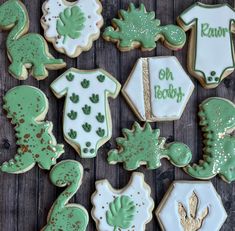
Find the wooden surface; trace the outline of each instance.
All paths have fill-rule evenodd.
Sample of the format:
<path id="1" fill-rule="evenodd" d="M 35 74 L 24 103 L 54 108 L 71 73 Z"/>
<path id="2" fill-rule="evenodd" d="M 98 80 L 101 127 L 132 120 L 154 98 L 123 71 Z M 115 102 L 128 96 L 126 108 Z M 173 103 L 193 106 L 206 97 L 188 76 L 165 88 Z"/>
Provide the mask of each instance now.
<path id="1" fill-rule="evenodd" d="M 91 208 L 90 197 L 94 190 L 95 181 L 106 177 L 114 187 L 124 187 L 129 180 L 131 173 L 124 170 L 121 165 L 108 165 L 106 159 L 107 153 L 111 147 L 115 147 L 114 139 L 119 136 L 122 128 L 129 128 L 136 119 L 121 95 L 115 100 L 110 100 L 111 109 L 113 120 L 113 138 L 99 150 L 97 158 L 84 160 L 80 158 L 71 146 L 64 141 L 62 133 L 62 120 L 64 99 L 57 100 L 49 89 L 50 83 L 64 71 L 51 71 L 48 78 L 38 83 L 32 76 L 26 81 L 18 81 L 9 75 L 7 70 L 9 63 L 6 54 L 5 42 L 8 32 L 2 32 L 0 36 L 0 49 L 1 54 L 0 63 L 1 74 L 0 83 L 1 100 L 6 91 L 15 86 L 22 84 L 27 84 L 35 86 L 43 90 L 49 99 L 50 107 L 47 119 L 54 122 L 54 133 L 59 143 L 64 143 L 66 152 L 61 159 L 75 159 L 81 162 L 84 168 L 84 174 L 83 183 L 75 197 L 74 201 L 84 205 L 90 213 Z M 50 183 L 47 172 L 35 167 L 30 171 L 20 175 L 0 174 L 0 231 L 33 231 L 40 230 L 46 223 L 46 216 L 53 202 L 62 191 Z M 89 52 L 84 53 L 77 59 L 71 59 L 64 56 L 55 51 L 50 44 L 50 50 L 55 56 L 64 58 L 67 63 L 67 67 L 77 67 L 83 69 L 103 68 L 114 75 L 123 85 L 137 59 L 142 56 L 175 55 L 186 70 L 186 63 L 187 43 L 181 51 L 173 52 L 165 48 L 159 43 L 155 51 L 143 53 L 137 50 L 125 53 L 120 53 L 113 44 L 106 42 L 100 38 Z M 208 97 L 213 96 L 220 96 L 235 101 L 235 73 L 222 82 L 218 88 L 211 90 L 205 90 L 192 78 L 195 85 L 195 89 L 180 120 L 175 122 L 163 122 L 152 125 L 161 129 L 161 135 L 167 137 L 170 141 L 175 140 L 186 143 L 192 149 L 194 161 L 198 161 L 202 151 L 202 140 L 197 118 L 198 104 Z M 170 184 L 173 180 L 190 179 L 183 171 L 170 165 L 167 161 L 162 161 L 162 167 L 153 171 L 147 171 L 144 167 L 138 170 L 144 172 L 146 181 L 151 187 L 156 208 Z M 147 10 L 154 10 L 163 24 L 174 23 L 177 16 L 194 2 L 193 0 L 144 0 L 140 1 L 132 0 L 135 4 L 145 3 Z M 235 230 L 235 183 L 228 184 L 216 177 L 212 181 L 218 192 L 221 196 L 228 215 L 227 220 L 222 229 L 224 231 L 230 231 Z M 1 108 L 0 121 L 1 130 L 0 135 L 0 163 L 13 157 L 16 152 L 15 138 L 13 128 L 7 119 Z M 44 0 L 24 0 L 29 13 L 30 19 L 30 28 L 32 32 L 44 33 L 39 22 L 41 15 L 41 6 Z M 105 25 L 109 25 L 112 18 L 117 16 L 117 11 L 122 8 L 126 9 L 130 0 L 108 0 L 102 2 Z M 147 226 L 148 231 L 160 230 L 155 215 L 152 220 Z M 203 3 L 218 3 L 227 2 L 232 6 L 234 1 L 208 0 Z M 89 226 L 87 230 L 91 231 L 95 230 L 94 221 L 90 218 Z"/>

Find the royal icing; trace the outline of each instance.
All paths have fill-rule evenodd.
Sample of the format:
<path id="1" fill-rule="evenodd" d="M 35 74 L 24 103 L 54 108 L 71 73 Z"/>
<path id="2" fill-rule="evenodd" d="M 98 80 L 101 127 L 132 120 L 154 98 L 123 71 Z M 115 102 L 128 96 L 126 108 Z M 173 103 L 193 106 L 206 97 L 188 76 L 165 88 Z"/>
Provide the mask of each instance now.
<path id="1" fill-rule="evenodd" d="M 204 142 L 205 146 L 203 150 L 203 161 L 200 161 L 199 165 L 194 164 L 193 166 L 189 166 L 185 168 L 186 172 L 193 177 L 200 179 L 208 179 L 212 178 L 218 174 L 227 182 L 231 182 L 235 180 L 235 137 L 231 135 L 235 128 L 235 105 L 230 101 L 226 99 L 220 98 L 209 98 L 203 102 L 200 106 L 199 116 L 200 118 L 200 124 L 204 133 Z"/>
<path id="2" fill-rule="evenodd" d="M 144 179 L 144 175 L 141 173 L 134 172 L 128 184 L 125 188 L 117 190 L 113 188 L 107 180 L 96 181 L 96 190 L 92 197 L 92 202 L 93 206 L 91 214 L 96 223 L 97 230 L 102 231 L 123 231 L 134 230 L 143 231 L 145 230 L 145 226 L 152 218 L 152 212 L 154 205 L 153 199 L 151 197 L 151 190 L 149 186 L 145 183 Z"/>
<path id="3" fill-rule="evenodd" d="M 113 19 L 112 22 L 114 26 L 112 27 L 107 27 L 103 35 L 104 39 L 118 43 L 118 47 L 123 51 L 133 49 L 140 46 L 144 50 L 153 50 L 156 46 L 156 41 L 161 38 L 166 46 L 172 49 L 176 50 L 184 46 L 186 40 L 186 36 L 183 30 L 179 27 L 175 25 L 160 26 L 160 20 L 155 18 L 155 12 L 147 12 L 144 5 L 142 3 L 139 8 L 135 8 L 134 4 L 132 2 L 127 11 L 121 10 L 119 14 L 120 15 L 119 19 Z"/>
<path id="4" fill-rule="evenodd" d="M 152 129 L 149 123 L 146 123 L 142 128 L 136 121 L 133 126 L 132 130 L 123 129 L 124 138 L 120 137 L 116 139 L 118 145 L 118 149 L 111 150 L 108 154 L 108 162 L 111 164 L 115 164 L 120 162 L 124 162 L 124 168 L 128 170 L 133 170 L 137 169 L 141 165 L 147 165 L 147 169 L 155 169 L 161 166 L 160 160 L 163 158 L 169 159 L 172 164 L 176 166 L 181 167 L 186 166 L 190 162 L 192 155 L 190 150 L 185 144 L 177 142 L 166 144 L 166 139 L 160 136 L 160 129 Z"/>
<path id="5" fill-rule="evenodd" d="M 183 181 L 175 181 L 171 186 L 163 199 L 159 205 L 156 211 L 156 215 L 158 219 L 161 226 L 162 230 L 167 231 L 177 230 L 178 231 L 207 231 L 211 230 L 215 231 L 219 231 L 226 219 L 227 215 L 222 203 L 221 199 L 211 182 Z"/>
<path id="6" fill-rule="evenodd" d="M 112 131 L 110 111 L 108 101 L 108 97 L 116 98 L 120 89 L 120 85 L 118 81 L 104 70 L 100 69 L 89 71 L 84 71 L 72 68 L 71 68 L 55 80 L 51 85 L 52 90 L 58 98 L 66 95 L 66 99 L 64 111 L 64 117 L 63 128 L 66 141 L 74 147 L 83 158 L 88 158 L 95 157 L 100 146 L 102 145 L 110 139 Z"/>
<path id="7" fill-rule="evenodd" d="M 90 49 L 93 41 L 99 38 L 100 32 L 100 28 L 103 24 L 103 19 L 101 13 L 102 8 L 101 3 L 97 0 L 82 0 L 71 2 L 64 0 L 47 0 L 42 7 L 44 14 L 41 20 L 42 25 L 45 31 L 45 36 L 48 40 L 52 42 L 56 49 L 63 53 L 64 53 L 71 57 L 75 57 L 79 56 L 82 51 L 86 51 Z"/>
<path id="8" fill-rule="evenodd" d="M 227 76 L 234 70 L 234 51 L 231 33 L 233 32 L 233 26 L 235 18 L 235 12 L 233 8 L 226 4 L 211 5 L 207 5 L 200 3 L 195 3 L 195 4 L 183 12 L 178 19 L 179 23 L 185 30 L 192 29 L 193 36 L 191 36 L 189 55 L 189 68 L 191 73 L 201 81 L 203 86 L 209 87 L 216 86 Z M 218 17 L 218 15 L 223 15 L 223 17 Z"/>
<path id="9" fill-rule="evenodd" d="M 33 168 L 36 163 L 43 169 L 49 170 L 56 162 L 57 158 L 64 152 L 63 145 L 57 144 L 56 140 L 52 133 L 53 126 L 51 122 L 43 122 L 48 110 L 48 101 L 44 93 L 40 90 L 34 87 L 23 85 L 10 89 L 3 98 L 4 102 L 3 108 L 7 111 L 7 117 L 11 119 L 12 124 L 16 125 L 15 128 L 18 148 L 17 153 L 14 158 L 7 162 L 4 162 L 1 166 L 1 171 L 9 173 L 14 173 L 16 174 L 28 171 Z"/>
<path id="10" fill-rule="evenodd" d="M 129 104 L 140 120 L 154 122 L 154 121 L 175 120 L 180 119 L 184 109 L 194 89 L 194 86 L 192 82 L 181 66 L 176 57 L 171 56 L 167 57 L 139 58 L 128 79 L 123 87 L 122 92 Z"/>
<path id="11" fill-rule="evenodd" d="M 84 207 L 78 204 L 68 204 L 69 201 L 78 190 L 81 184 L 82 179 L 83 175 L 83 167 L 79 162 L 71 160 L 62 161 L 53 167 L 50 173 L 50 177 L 51 181 L 55 186 L 60 187 L 67 187 L 60 195 L 57 199 L 52 206 L 47 219 L 47 225 L 41 230 L 44 231 L 62 230 L 67 231 L 85 231 L 88 224 L 89 219 L 89 215 Z"/>
<path id="12" fill-rule="evenodd" d="M 38 80 L 43 79 L 48 76 L 47 69 L 58 69 L 62 68 L 66 65 L 62 59 L 55 59 L 48 51 L 48 47 L 46 42 L 40 34 L 31 33 L 23 35 L 28 32 L 29 22 L 28 15 L 25 7 L 21 1 L 17 0 L 8 0 L 0 6 L 0 28 L 7 30 L 12 29 L 9 34 L 6 41 L 8 54 L 11 64 L 9 67 L 9 72 L 16 78 L 22 80 L 27 78 L 28 74 L 27 69 L 32 67 L 32 75 Z"/>

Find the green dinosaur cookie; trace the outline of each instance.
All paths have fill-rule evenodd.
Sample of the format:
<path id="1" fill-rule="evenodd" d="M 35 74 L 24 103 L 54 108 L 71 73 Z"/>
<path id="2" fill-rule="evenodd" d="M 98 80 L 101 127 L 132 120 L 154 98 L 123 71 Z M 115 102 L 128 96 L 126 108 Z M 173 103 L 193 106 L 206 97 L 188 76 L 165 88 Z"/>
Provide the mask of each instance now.
<path id="1" fill-rule="evenodd" d="M 203 159 L 199 165 L 188 166 L 184 169 L 188 174 L 195 178 L 202 179 L 210 179 L 219 174 L 225 181 L 230 183 L 235 180 L 235 137 L 230 134 L 235 130 L 235 105 L 230 101 L 226 99 L 213 97 L 206 100 L 200 105 L 199 118 L 200 116 L 200 125 L 204 134 L 205 141 L 204 142 L 205 146 L 203 150 L 204 152 Z"/>
<path id="2" fill-rule="evenodd" d="M 111 150 L 108 154 L 108 162 L 111 164 L 115 164 L 119 162 L 124 162 L 124 168 L 127 170 L 133 170 L 137 169 L 141 165 L 147 165 L 147 169 L 155 169 L 161 166 L 160 160 L 163 158 L 169 159 L 172 164 L 178 167 L 182 167 L 187 165 L 190 161 L 192 156 L 190 149 L 186 145 L 182 143 L 174 142 L 169 144 L 165 144 L 166 140 L 165 138 L 159 137 L 160 133 L 160 129 L 152 129 L 149 123 L 146 123 L 142 128 L 136 121 L 133 126 L 132 130 L 123 129 L 124 138 L 118 137 L 116 141 L 118 145 L 118 149 Z"/>
<path id="3" fill-rule="evenodd" d="M 78 190 L 81 184 L 83 175 L 83 167 L 79 162 L 71 160 L 62 161 L 53 167 L 50 173 L 50 178 L 53 184 L 58 187 L 63 187 L 68 186 L 60 195 L 54 203 L 51 208 L 47 220 L 47 225 L 41 230 L 44 231 L 85 231 L 88 224 L 89 219 L 89 215 L 84 207 L 78 204 L 68 204 L 69 201 Z"/>
<path id="4" fill-rule="evenodd" d="M 53 69 L 57 70 L 66 66 L 62 59 L 55 59 L 49 52 L 47 43 L 41 35 L 35 33 L 31 33 L 27 34 L 29 26 L 29 21 L 27 11 L 25 7 L 21 1 L 17 0 L 8 0 L 0 6 L 0 29 L 7 30 L 11 30 L 8 36 L 6 44 L 8 56 L 11 62 L 9 69 L 10 74 L 16 78 L 22 80 L 27 79 L 28 75 L 27 69 L 32 69 L 32 74 L 37 80 L 41 80 L 47 77 L 48 75 L 47 69 Z"/>
<path id="5" fill-rule="evenodd" d="M 103 35 L 104 39 L 108 41 L 117 42 L 118 48 L 122 51 L 128 51 L 139 47 L 143 50 L 151 50 L 155 48 L 157 40 L 161 39 L 166 47 L 171 48 L 169 49 L 177 50 L 183 47 L 186 41 L 186 36 L 184 31 L 179 27 L 175 25 L 160 26 L 160 20 L 155 19 L 155 12 L 147 12 L 144 5 L 142 3 L 139 8 L 135 8 L 134 4 L 132 2 L 127 11 L 121 10 L 119 13 L 119 19 L 113 19 L 112 21 L 113 27 L 107 27 Z"/>
<path id="6" fill-rule="evenodd" d="M 11 89 L 6 94 L 3 99 L 5 103 L 3 107 L 7 113 L 7 117 L 10 118 L 15 127 L 18 148 L 17 153 L 14 158 L 7 162 L 4 162 L 1 166 L 1 171 L 9 173 L 23 173 L 33 168 L 36 163 L 43 169 L 49 170 L 56 162 L 57 158 L 64 152 L 63 145 L 57 144 L 56 140 L 52 133 L 53 126 L 51 122 L 43 122 L 48 110 L 48 101 L 44 93 L 40 90 L 34 87 L 25 85 L 21 85 Z"/>

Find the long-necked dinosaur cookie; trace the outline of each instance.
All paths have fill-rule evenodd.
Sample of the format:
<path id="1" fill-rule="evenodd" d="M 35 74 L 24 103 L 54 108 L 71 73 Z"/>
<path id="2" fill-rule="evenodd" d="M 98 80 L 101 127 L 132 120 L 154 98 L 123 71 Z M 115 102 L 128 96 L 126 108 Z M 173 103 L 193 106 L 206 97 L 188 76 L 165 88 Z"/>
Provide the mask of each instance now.
<path id="1" fill-rule="evenodd" d="M 234 59 L 234 48 L 231 33 L 234 33 L 234 16 L 235 12 L 234 9 L 227 4 L 209 5 L 203 4 L 198 2 L 183 12 L 178 18 L 179 25 L 186 31 L 192 29 L 188 54 L 188 67 L 191 74 L 198 79 L 203 87 L 208 88 L 213 88 L 218 86 L 220 82 L 232 72 L 234 71 L 235 60 Z"/>
<path id="2" fill-rule="evenodd" d="M 60 187 L 67 187 L 60 195 L 57 199 L 52 206 L 48 215 L 47 221 L 47 225 L 41 231 L 85 231 L 89 220 L 89 216 L 86 210 L 83 206 L 74 203 L 70 204 L 68 202 L 78 190 L 82 182 L 83 172 L 83 167 L 79 162 L 71 160 L 62 161 L 53 167 L 50 173 L 50 177 L 51 181 L 55 186 Z"/>
<path id="3" fill-rule="evenodd" d="M 203 160 L 200 161 L 199 165 L 187 166 L 185 169 L 186 172 L 193 177 L 200 179 L 210 179 L 219 174 L 222 179 L 229 183 L 235 180 L 235 137 L 231 134 L 235 129 L 235 105 L 230 101 L 226 99 L 220 98 L 209 98 L 200 105 L 199 117 L 205 141 L 204 142 L 205 146 L 203 150 L 204 151 Z"/>
<path id="4" fill-rule="evenodd" d="M 78 151 L 77 152 L 84 158 L 90 158 L 95 157 L 100 146 L 101 146 L 111 138 L 112 128 L 110 110 L 108 100 L 109 97 L 116 98 L 120 90 L 120 85 L 118 81 L 108 73 L 101 69 L 86 71 L 71 68 L 55 80 L 51 85 L 51 87 L 56 96 L 60 98 L 66 95 L 66 100 L 64 108 L 64 117 L 63 128 L 65 140 Z"/>
<path id="5" fill-rule="evenodd" d="M 135 65 L 129 77 L 123 87 L 122 92 L 125 98 L 139 119 L 143 121 L 155 122 L 156 121 L 167 121 L 180 119 L 180 118 L 191 95 L 194 89 L 194 86 L 188 75 L 185 72 L 176 57 L 171 56 L 162 57 L 140 58 Z"/>
<path id="6" fill-rule="evenodd" d="M 49 52 L 47 43 L 41 35 L 33 33 L 25 34 L 28 32 L 29 24 L 29 20 L 26 8 L 20 0 L 8 0 L 0 6 L 0 28 L 6 30 L 11 30 L 7 38 L 7 42 L 6 43 L 8 56 L 11 62 L 9 69 L 10 74 L 16 78 L 22 80 L 26 79 L 28 77 L 28 73 L 27 69 L 31 70 L 33 75 L 37 80 L 41 80 L 48 76 L 47 69 L 59 69 L 65 67 L 65 64 L 62 59 L 55 59 Z"/>
<path id="7" fill-rule="evenodd" d="M 149 123 L 146 123 L 142 128 L 136 121 L 133 126 L 132 130 L 123 129 L 124 138 L 120 137 L 116 139 L 118 145 L 118 149 L 111 150 L 108 154 L 108 162 L 111 164 L 115 164 L 120 162 L 124 162 L 124 168 L 128 170 L 133 170 L 137 169 L 141 165 L 146 165 L 148 169 L 155 169 L 161 166 L 160 160 L 163 158 L 169 159 L 172 164 L 178 167 L 182 167 L 187 165 L 190 162 L 192 155 L 190 150 L 185 144 L 177 142 L 166 144 L 166 139 L 160 136 L 160 129 L 152 129 Z"/>
<path id="8" fill-rule="evenodd" d="M 14 173 L 16 174 L 28 171 L 33 168 L 36 163 L 43 169 L 49 170 L 56 162 L 57 158 L 64 152 L 63 145 L 57 144 L 56 140 L 52 133 L 53 126 L 51 122 L 43 122 L 48 110 L 48 101 L 44 93 L 37 88 L 31 86 L 23 85 L 10 89 L 3 98 L 4 102 L 3 108 L 7 111 L 7 117 L 11 119 L 12 124 L 16 125 L 15 128 L 18 148 L 17 153 L 14 158 L 7 162 L 4 162 L 1 166 L 1 171 L 9 173 Z"/>
<path id="9" fill-rule="evenodd" d="M 152 217 L 152 211 L 154 207 L 154 203 L 151 197 L 151 189 L 144 180 L 144 176 L 142 173 L 134 172 L 127 186 L 122 189 L 117 190 L 113 188 L 107 180 L 101 180 L 96 182 L 96 190 L 91 199 L 93 206 L 91 214 L 96 223 L 97 231 L 126 231 L 131 230 L 140 231 L 144 231 L 147 223 L 151 221 Z"/>
<path id="10" fill-rule="evenodd" d="M 101 4 L 99 0 L 86 0 L 72 1 L 74 2 L 63 0 L 48 0 L 43 4 L 42 9 L 44 14 L 41 20 L 41 24 L 44 29 L 45 33 L 45 37 L 48 41 L 52 42 L 54 46 L 59 52 L 64 53 L 70 57 L 75 57 L 79 56 L 82 52 L 90 49 L 94 40 L 98 39 L 100 35 L 100 29 L 103 24 L 103 19 L 101 14 L 102 8 Z"/>
<path id="11" fill-rule="evenodd" d="M 142 3 L 139 8 L 135 8 L 134 4 L 132 2 L 127 11 L 121 10 L 119 13 L 119 19 L 113 19 L 112 22 L 113 27 L 107 27 L 103 35 L 104 39 L 111 42 L 117 43 L 117 47 L 122 51 L 128 51 L 139 47 L 143 50 L 150 51 L 156 47 L 156 41 L 161 40 L 165 46 L 171 49 L 176 50 L 182 48 L 186 40 L 186 36 L 184 31 L 179 27 L 175 25 L 160 26 L 160 20 L 155 19 L 155 12 L 147 12 L 144 5 Z"/>
<path id="12" fill-rule="evenodd" d="M 170 231 L 174 230 L 181 231 L 219 231 L 226 219 L 227 215 L 222 203 L 221 199 L 211 182 L 187 181 L 175 181 L 171 186 L 160 203 L 156 211 L 156 215 L 161 227 L 162 231 Z"/>

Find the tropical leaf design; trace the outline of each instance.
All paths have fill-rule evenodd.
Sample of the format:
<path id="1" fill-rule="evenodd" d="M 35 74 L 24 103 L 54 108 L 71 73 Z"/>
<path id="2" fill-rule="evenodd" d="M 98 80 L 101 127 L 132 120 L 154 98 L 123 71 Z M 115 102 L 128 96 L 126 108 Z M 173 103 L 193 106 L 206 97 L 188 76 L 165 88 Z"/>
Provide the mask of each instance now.
<path id="1" fill-rule="evenodd" d="M 58 35 L 64 36 L 63 43 L 65 43 L 68 36 L 69 37 L 73 39 L 79 38 L 80 34 L 81 36 L 81 31 L 84 27 L 84 24 L 86 19 L 84 14 L 78 6 L 74 6 L 70 8 L 66 8 L 64 11 L 59 14 L 59 18 L 57 21 L 57 26 L 56 24 L 57 32 L 60 34 Z"/>
<path id="2" fill-rule="evenodd" d="M 114 231 L 118 230 L 118 228 L 126 229 L 130 227 L 134 218 L 134 216 L 136 209 L 134 203 L 129 196 L 126 196 L 125 195 L 115 198 L 115 200 L 109 204 L 109 209 L 106 213 L 106 218 L 107 222 L 109 225 L 114 227 Z"/>

